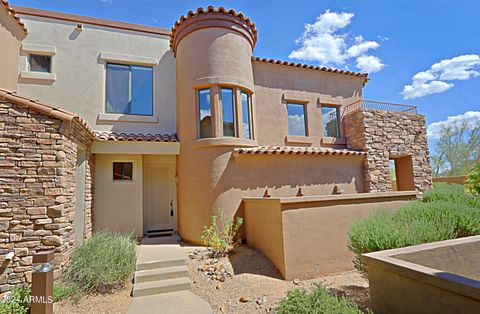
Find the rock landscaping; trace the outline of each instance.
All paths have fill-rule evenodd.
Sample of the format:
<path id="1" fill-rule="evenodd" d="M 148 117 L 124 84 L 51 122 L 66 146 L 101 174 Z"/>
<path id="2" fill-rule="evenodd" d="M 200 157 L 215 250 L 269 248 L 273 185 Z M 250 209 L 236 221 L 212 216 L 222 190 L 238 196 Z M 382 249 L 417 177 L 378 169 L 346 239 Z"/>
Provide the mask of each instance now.
<path id="1" fill-rule="evenodd" d="M 298 288 L 310 290 L 314 288 L 314 283 L 320 283 L 335 295 L 348 297 L 365 311 L 369 309 L 368 281 L 356 271 L 338 274 L 304 281 L 296 279 L 292 281 L 284 281 L 278 272 L 268 259 L 260 252 L 244 245 L 236 247 L 229 257 L 212 258 L 212 252 L 207 248 L 190 246 L 184 243 L 182 249 L 188 255 L 187 263 L 192 284 L 192 291 L 207 301 L 211 306 L 214 313 L 274 313 L 280 301 L 292 290 Z"/>

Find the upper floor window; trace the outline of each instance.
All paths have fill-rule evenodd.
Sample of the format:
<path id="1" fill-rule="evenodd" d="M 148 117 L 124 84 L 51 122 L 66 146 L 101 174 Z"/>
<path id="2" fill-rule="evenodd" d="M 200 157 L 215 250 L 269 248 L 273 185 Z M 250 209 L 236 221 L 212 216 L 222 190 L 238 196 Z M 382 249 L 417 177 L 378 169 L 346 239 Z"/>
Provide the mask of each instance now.
<path id="1" fill-rule="evenodd" d="M 229 137 L 251 139 L 253 138 L 252 121 L 252 111 L 251 94 L 238 87 L 215 86 L 211 88 L 197 89 L 198 120 L 198 138 L 205 138 Z M 218 119 L 215 123 L 214 119 Z"/>
<path id="2" fill-rule="evenodd" d="M 339 108 L 334 106 L 322 106 L 323 133 L 323 137 L 329 137 L 340 138 L 340 115 Z"/>
<path id="3" fill-rule="evenodd" d="M 305 109 L 305 105 L 297 103 L 287 103 L 288 123 L 288 135 L 297 136 L 307 136 L 306 118 Z"/>
<path id="4" fill-rule="evenodd" d="M 37 72 L 43 72 L 50 73 L 51 71 L 51 56 L 43 55 L 38 55 L 30 54 L 29 57 L 29 61 L 30 71 Z"/>
<path id="5" fill-rule="evenodd" d="M 106 112 L 111 113 L 116 113 L 142 115 L 153 115 L 153 69 L 150 67 L 107 63 L 106 90 Z"/>
<path id="6" fill-rule="evenodd" d="M 243 133 L 243 137 L 247 139 L 251 139 L 252 138 L 251 123 L 251 98 L 250 94 L 247 93 L 243 91 L 242 90 L 241 95 L 242 111 Z"/>
<path id="7" fill-rule="evenodd" d="M 235 112 L 234 89 L 230 88 L 221 88 L 221 95 L 222 113 L 222 117 L 223 137 L 236 137 L 236 126 L 235 122 L 236 118 Z"/>
<path id="8" fill-rule="evenodd" d="M 201 138 L 210 138 L 213 136 L 212 125 L 212 116 L 211 97 L 211 93 L 209 88 L 207 89 L 202 89 L 198 90 L 198 94 L 199 116 L 199 131 L 200 129 L 199 136 Z"/>

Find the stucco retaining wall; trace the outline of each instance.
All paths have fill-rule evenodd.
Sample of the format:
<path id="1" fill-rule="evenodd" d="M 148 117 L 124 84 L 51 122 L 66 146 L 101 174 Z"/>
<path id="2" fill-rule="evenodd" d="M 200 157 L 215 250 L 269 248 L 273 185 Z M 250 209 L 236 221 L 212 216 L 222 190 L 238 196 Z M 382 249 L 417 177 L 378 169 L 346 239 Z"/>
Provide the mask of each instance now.
<path id="1" fill-rule="evenodd" d="M 31 281 L 32 257 L 34 253 L 45 250 L 55 250 L 55 276 L 58 277 L 68 261 L 68 256 L 75 243 L 75 231 L 74 227 L 76 198 L 75 193 L 75 179 L 78 145 L 81 144 L 86 150 L 85 205 L 85 215 L 84 238 L 91 236 L 92 220 L 93 175 L 94 159 L 89 150 L 92 138 L 88 130 L 76 120 L 68 123 L 7 102 L 0 102 L 0 263 L 6 263 L 0 272 L 0 293 Z M 4 256 L 11 251 L 15 253 L 13 261 L 9 263 L 3 260 Z"/>
<path id="2" fill-rule="evenodd" d="M 249 245 L 262 251 L 273 263 L 285 279 L 290 280 L 295 278 L 304 279 L 345 271 L 353 270 L 353 263 L 354 255 L 348 249 L 348 227 L 354 221 L 367 216 L 376 209 L 384 208 L 395 210 L 417 197 L 416 192 L 397 192 L 393 193 L 368 193 L 322 196 L 275 198 L 244 198 L 246 239 Z"/>
<path id="3" fill-rule="evenodd" d="M 480 256 L 480 236 L 475 236 L 408 247 L 365 254 L 362 258 L 368 266 L 368 275 L 370 287 L 370 294 L 374 313 L 453 313 L 480 313 L 480 275 L 478 271 L 478 263 Z"/>

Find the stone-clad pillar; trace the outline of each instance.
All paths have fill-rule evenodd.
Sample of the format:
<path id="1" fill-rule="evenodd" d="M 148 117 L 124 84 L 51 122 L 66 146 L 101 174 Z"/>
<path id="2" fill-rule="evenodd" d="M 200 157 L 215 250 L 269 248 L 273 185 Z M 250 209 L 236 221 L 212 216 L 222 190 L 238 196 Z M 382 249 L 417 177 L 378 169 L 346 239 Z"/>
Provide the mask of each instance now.
<path id="1" fill-rule="evenodd" d="M 348 148 L 367 151 L 364 168 L 364 180 L 366 192 L 391 191 L 391 185 L 389 163 L 390 159 L 405 157 L 411 157 L 413 172 L 413 184 L 416 191 L 424 191 L 430 189 L 432 184 L 432 175 L 430 163 L 425 123 L 425 117 L 421 114 L 365 109 L 360 109 L 347 114 L 344 119 Z"/>

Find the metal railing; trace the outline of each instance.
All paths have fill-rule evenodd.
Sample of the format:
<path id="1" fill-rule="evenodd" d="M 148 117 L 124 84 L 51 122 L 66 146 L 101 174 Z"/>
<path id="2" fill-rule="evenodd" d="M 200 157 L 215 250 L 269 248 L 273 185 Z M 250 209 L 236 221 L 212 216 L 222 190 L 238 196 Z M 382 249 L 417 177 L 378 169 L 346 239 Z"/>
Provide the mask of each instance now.
<path id="1" fill-rule="evenodd" d="M 344 109 L 343 115 L 362 109 L 366 109 L 386 111 L 400 112 L 413 113 L 417 113 L 417 107 L 409 105 L 401 104 L 388 103 L 384 102 L 369 100 L 359 100 L 355 102 L 346 106 Z"/>

